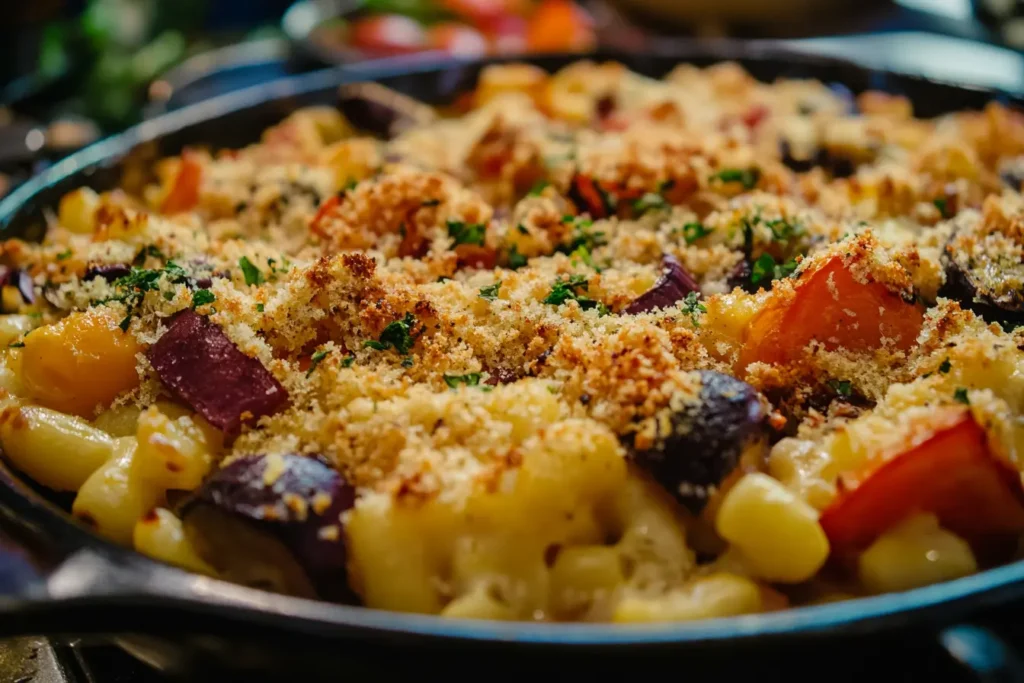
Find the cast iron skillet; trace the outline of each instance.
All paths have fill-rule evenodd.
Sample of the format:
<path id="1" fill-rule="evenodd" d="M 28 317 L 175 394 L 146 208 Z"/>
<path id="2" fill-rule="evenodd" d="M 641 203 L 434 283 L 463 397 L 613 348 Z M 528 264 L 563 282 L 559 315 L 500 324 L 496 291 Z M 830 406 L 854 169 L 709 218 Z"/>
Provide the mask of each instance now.
<path id="1" fill-rule="evenodd" d="M 501 672 L 567 671 L 579 675 L 584 668 L 646 670 L 663 664 L 689 676 L 703 672 L 729 677 L 755 668 L 760 678 L 777 666 L 790 680 L 810 666 L 818 679 L 876 663 L 886 667 L 886 657 L 923 657 L 943 647 L 973 669 L 1019 674 L 1014 654 L 990 630 L 969 624 L 981 608 L 990 619 L 996 606 L 1024 598 L 1024 562 L 936 586 L 898 594 L 761 615 L 688 623 L 636 626 L 472 622 L 377 611 L 275 595 L 184 572 L 107 543 L 74 522 L 48 497 L 10 470 L 0 469 L 0 596 L 0 635 L 39 633 L 111 637 L 138 656 L 193 680 L 213 671 L 299 680 L 341 680 L 354 674 L 445 673 L 437 666 L 481 676 Z M 415 57 L 317 72 L 247 89 L 164 115 L 77 153 L 22 186 L 0 204 L 0 229 L 4 234 L 39 237 L 45 216 L 63 193 L 83 184 L 102 189 L 114 186 L 130 163 L 179 152 L 184 144 L 243 145 L 258 139 L 261 131 L 301 105 L 333 102 L 338 83 L 373 79 L 428 102 L 441 103 L 470 88 L 481 68 L 495 60 L 463 61 Z M 736 58 L 758 78 L 807 77 L 844 84 L 855 92 L 873 87 L 909 95 L 921 116 L 984 106 L 993 96 L 1020 104 L 1006 95 L 857 67 L 849 63 L 784 52 L 763 45 L 682 42 L 672 54 L 599 54 L 597 59 L 615 59 L 642 73 L 659 77 L 681 61 L 703 65 Z M 578 57 L 561 55 L 528 58 L 546 69 L 557 69 Z"/>

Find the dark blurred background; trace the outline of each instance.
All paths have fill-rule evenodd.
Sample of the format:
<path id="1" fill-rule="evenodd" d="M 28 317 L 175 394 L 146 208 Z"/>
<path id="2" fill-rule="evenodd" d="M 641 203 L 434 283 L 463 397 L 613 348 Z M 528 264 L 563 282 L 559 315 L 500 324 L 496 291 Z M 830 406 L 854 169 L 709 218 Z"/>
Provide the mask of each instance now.
<path id="1" fill-rule="evenodd" d="M 114 132 L 161 111 L 284 75 L 344 62 L 428 50 L 465 55 L 543 51 L 588 51 L 600 46 L 642 50 L 687 36 L 779 39 L 805 49 L 852 58 L 878 66 L 1007 90 L 1024 90 L 1024 0 L 6 0 L 0 28 L 0 194 L 46 164 L 104 134 Z"/>

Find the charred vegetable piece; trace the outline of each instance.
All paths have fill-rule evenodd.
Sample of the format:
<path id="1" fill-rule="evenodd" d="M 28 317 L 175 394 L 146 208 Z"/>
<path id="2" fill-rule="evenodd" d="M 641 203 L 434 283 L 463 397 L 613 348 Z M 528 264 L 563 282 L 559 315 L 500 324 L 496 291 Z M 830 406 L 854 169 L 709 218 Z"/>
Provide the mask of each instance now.
<path id="1" fill-rule="evenodd" d="M 967 539 L 1003 534 L 1017 534 L 1024 530 L 1024 493 L 1019 472 L 989 450 L 984 430 L 977 424 L 966 408 L 948 408 L 937 413 L 930 436 L 908 447 L 896 456 L 844 480 L 853 480 L 852 488 L 840 494 L 819 519 L 835 551 L 860 551 L 881 534 L 915 512 L 930 512 L 937 516 L 942 526 Z"/>
<path id="2" fill-rule="evenodd" d="M 429 123 L 436 118 L 436 114 L 432 108 L 398 92 L 376 83 L 366 82 L 343 85 L 339 91 L 339 106 L 343 114 L 354 126 L 385 138 L 392 138 L 411 126 Z"/>
<path id="3" fill-rule="evenodd" d="M 606 192 L 592 179 L 581 174 L 576 174 L 573 178 L 569 191 L 568 197 L 578 209 L 588 212 L 592 218 L 598 219 L 606 217 L 615 213 L 615 208 L 612 204 L 610 195 Z"/>
<path id="4" fill-rule="evenodd" d="M 699 402 L 672 416 L 671 433 L 660 435 L 653 447 L 644 450 L 630 449 L 633 460 L 681 503 L 698 515 L 712 494 L 736 469 L 745 450 L 760 443 L 766 432 L 765 411 L 757 391 L 748 384 L 727 375 L 713 371 L 699 371 L 701 386 Z"/>
<path id="5" fill-rule="evenodd" d="M 88 267 L 83 275 L 82 280 L 87 281 L 97 278 L 101 278 L 111 283 L 121 278 L 126 277 L 131 274 L 131 266 L 127 264 L 99 264 Z"/>
<path id="6" fill-rule="evenodd" d="M 194 311 L 186 310 L 176 316 L 165 334 L 148 351 L 148 358 L 162 381 L 174 394 L 215 426 L 229 433 L 236 433 L 243 423 L 276 412 L 289 400 L 285 389 L 258 360 L 245 355 L 232 343 L 218 326 Z"/>
<path id="7" fill-rule="evenodd" d="M 199 190 L 202 177 L 202 167 L 197 156 L 186 149 L 182 154 L 180 160 L 180 167 L 168 193 L 161 205 L 161 212 L 165 214 L 173 214 L 191 210 L 199 203 Z"/>
<path id="8" fill-rule="evenodd" d="M 1004 232 L 996 230 L 985 234 L 985 221 L 979 221 L 975 229 L 962 229 L 953 235 L 946 247 L 944 257 L 946 280 L 938 295 L 955 300 L 987 321 L 1013 326 L 1024 324 L 1024 262 L 1019 258 L 1024 252 L 1024 244 L 1019 244 L 1011 231 Z"/>
<path id="9" fill-rule="evenodd" d="M 644 313 L 656 309 L 669 307 L 685 299 L 688 294 L 695 292 L 700 293 L 699 285 L 693 277 L 673 255 L 665 254 L 662 258 L 662 275 L 652 288 L 639 297 L 625 309 L 625 313 L 632 314 Z"/>
<path id="10" fill-rule="evenodd" d="M 919 334 L 923 320 L 923 309 L 916 304 L 908 302 L 879 282 L 861 282 L 846 268 L 841 257 L 836 256 L 819 266 L 816 270 L 802 274 L 793 291 L 776 291 L 746 329 L 738 367 L 742 369 L 752 362 L 781 363 L 796 360 L 810 343 L 816 340 L 828 349 L 843 348 L 855 351 L 879 348 L 886 339 L 902 350 L 909 349 Z"/>
<path id="11" fill-rule="evenodd" d="M 354 505 L 355 493 L 344 477 L 319 457 L 294 454 L 276 456 L 244 456 L 232 461 L 212 475 L 181 510 L 186 532 L 202 557 L 217 569 L 250 585 L 261 582 L 279 592 L 344 600 L 350 597 L 346 575 L 346 552 L 340 515 Z"/>

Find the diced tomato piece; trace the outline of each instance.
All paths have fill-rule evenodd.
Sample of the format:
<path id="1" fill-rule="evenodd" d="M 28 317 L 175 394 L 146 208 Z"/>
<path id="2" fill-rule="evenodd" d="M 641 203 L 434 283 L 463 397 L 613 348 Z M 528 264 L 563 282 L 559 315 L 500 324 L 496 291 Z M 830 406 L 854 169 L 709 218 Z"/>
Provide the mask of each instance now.
<path id="1" fill-rule="evenodd" d="M 757 314 L 746 330 L 739 363 L 740 370 L 752 362 L 781 363 L 796 360 L 810 343 L 816 340 L 829 350 L 841 348 L 857 351 L 880 348 L 886 339 L 902 350 L 910 348 L 919 334 L 923 321 L 923 309 L 890 291 L 884 284 L 875 282 L 861 283 L 846 267 L 837 255 L 812 272 L 803 274 L 792 294 L 784 291 L 772 296 L 762 311 Z"/>
<path id="2" fill-rule="evenodd" d="M 587 210 L 593 218 L 602 218 L 608 215 L 606 204 L 601 190 L 594 180 L 581 174 L 576 174 L 573 178 L 569 196 L 572 201 L 577 204 L 577 208 Z"/>
<path id="3" fill-rule="evenodd" d="M 459 267 L 470 267 L 484 269 L 493 269 L 497 263 L 498 255 L 496 250 L 483 246 L 465 244 L 461 244 L 456 246 L 454 251 L 458 257 L 458 263 Z"/>
<path id="4" fill-rule="evenodd" d="M 327 216 L 340 204 L 340 198 L 338 195 L 333 195 L 322 203 L 310 224 L 310 231 L 321 237 L 327 236 L 323 231 L 322 225 Z"/>
<path id="5" fill-rule="evenodd" d="M 170 190 L 161 205 L 161 212 L 167 214 L 179 213 L 193 209 L 199 203 L 199 191 L 202 174 L 202 167 L 196 154 L 187 149 L 182 152 L 178 171 Z"/>
<path id="6" fill-rule="evenodd" d="M 1017 534 L 1024 531 L 1024 492 L 1019 471 L 989 451 L 984 430 L 977 424 L 966 408 L 949 408 L 936 413 L 933 435 L 854 478 L 860 482 L 841 494 L 821 516 L 820 522 L 835 551 L 842 553 L 864 548 L 882 533 L 916 511 L 936 514 L 942 526 L 968 539 L 982 538 L 1000 534 Z"/>
<path id="7" fill-rule="evenodd" d="M 478 31 L 464 24 L 453 22 L 444 22 L 432 26 L 427 32 L 427 42 L 430 47 L 460 56 L 478 56 L 486 54 L 489 49 L 489 44 L 483 35 Z"/>
<path id="8" fill-rule="evenodd" d="M 359 19 L 352 22 L 349 39 L 351 45 L 368 53 L 378 56 L 405 54 L 424 50 L 427 46 L 426 34 L 422 26 L 412 18 L 397 14 L 380 14 Z"/>
<path id="9" fill-rule="evenodd" d="M 530 49 L 537 52 L 581 51 L 592 49 L 597 42 L 593 29 L 593 20 L 587 12 L 570 0 L 543 0 L 529 20 L 527 31 L 527 42 Z"/>
<path id="10" fill-rule="evenodd" d="M 767 118 L 770 113 L 770 109 L 765 104 L 757 104 L 750 107 L 743 115 L 741 119 L 746 126 L 752 129 L 757 127 L 763 120 Z"/>

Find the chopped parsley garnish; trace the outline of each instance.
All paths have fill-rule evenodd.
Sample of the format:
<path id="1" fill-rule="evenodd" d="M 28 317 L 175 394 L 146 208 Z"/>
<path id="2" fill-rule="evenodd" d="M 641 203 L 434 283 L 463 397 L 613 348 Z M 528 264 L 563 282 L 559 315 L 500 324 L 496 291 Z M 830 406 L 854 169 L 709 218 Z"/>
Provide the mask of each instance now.
<path id="1" fill-rule="evenodd" d="M 528 229 L 524 224 L 520 223 L 517 226 L 517 231 L 521 234 L 525 235 L 529 234 L 529 230 Z"/>
<path id="2" fill-rule="evenodd" d="M 486 230 L 486 225 L 477 223 L 470 224 L 460 221 L 449 219 L 447 223 L 448 234 L 454 241 L 454 245 L 464 244 L 484 246 L 484 242 Z"/>
<path id="3" fill-rule="evenodd" d="M 115 295 L 95 302 L 96 305 L 112 302 L 119 302 L 124 304 L 127 310 L 127 316 L 118 324 L 122 330 L 127 331 L 135 308 L 140 304 L 147 292 L 160 290 L 159 283 L 161 277 L 166 277 L 170 282 L 175 284 L 187 281 L 188 277 L 185 270 L 172 261 L 168 261 L 163 269 L 148 269 L 132 268 L 130 273 L 114 281 L 113 286 L 117 292 Z"/>
<path id="4" fill-rule="evenodd" d="M 789 221 L 783 218 L 769 220 L 764 222 L 767 227 L 771 230 L 773 237 L 773 241 L 787 242 L 792 238 L 803 234 L 804 230 L 802 226 L 798 223 Z"/>
<path id="5" fill-rule="evenodd" d="M 664 210 L 671 207 L 661 194 L 648 192 L 635 201 L 633 205 L 634 212 L 638 215 L 642 215 L 648 211 L 657 210 Z"/>
<path id="6" fill-rule="evenodd" d="M 796 269 L 798 265 L 794 259 L 790 259 L 780 264 L 776 263 L 775 259 L 769 254 L 762 254 L 754 263 L 751 268 L 751 274 L 750 279 L 752 284 L 757 284 L 765 280 L 769 281 L 783 279 L 790 276 Z"/>
<path id="7" fill-rule="evenodd" d="M 414 359 L 410 356 L 404 356 L 401 362 L 401 366 L 405 368 L 409 368 L 413 367 L 414 363 Z"/>
<path id="8" fill-rule="evenodd" d="M 942 218 L 949 218 L 950 216 L 948 209 L 948 200 L 945 198 L 938 198 L 933 200 L 933 203 L 939 211 Z"/>
<path id="9" fill-rule="evenodd" d="M 592 220 L 585 218 L 573 218 L 574 226 L 574 231 L 571 239 L 568 243 L 558 246 L 557 251 L 568 254 L 572 253 L 582 246 L 591 252 L 596 248 L 607 243 L 606 237 L 604 232 L 591 230 L 593 224 Z"/>
<path id="10" fill-rule="evenodd" d="M 200 289 L 193 292 L 192 303 L 192 307 L 195 308 L 204 305 L 213 303 L 215 296 L 212 292 L 207 289 Z"/>
<path id="11" fill-rule="evenodd" d="M 600 315 L 606 315 L 609 311 L 603 303 L 588 297 L 580 295 L 580 291 L 587 292 L 589 285 L 587 280 L 583 275 L 575 274 L 566 279 L 559 277 L 553 285 L 551 291 L 541 302 L 558 306 L 570 300 L 576 301 L 582 309 L 587 310 L 596 308 Z"/>
<path id="12" fill-rule="evenodd" d="M 266 306 L 262 303 L 257 303 L 255 307 L 257 312 L 264 312 Z"/>
<path id="13" fill-rule="evenodd" d="M 481 378 L 481 373 L 468 373 L 461 375 L 456 375 L 444 374 L 443 378 L 445 382 L 450 388 L 455 389 L 460 385 L 471 386 L 478 386 Z"/>
<path id="14" fill-rule="evenodd" d="M 165 255 L 154 245 L 148 245 L 137 253 L 133 260 L 133 266 L 140 267 L 144 264 L 147 257 L 151 257 L 162 260 L 166 260 Z"/>
<path id="15" fill-rule="evenodd" d="M 311 358 L 311 362 L 306 374 L 306 378 L 310 377 L 317 367 L 329 353 L 325 349 L 312 354 Z"/>
<path id="16" fill-rule="evenodd" d="M 595 271 L 600 272 L 601 268 L 596 265 L 589 251 L 585 245 L 580 245 L 570 256 L 574 261 L 577 259 L 581 261 L 588 266 L 594 269 Z"/>
<path id="17" fill-rule="evenodd" d="M 940 373 L 947 374 L 951 369 L 951 362 L 947 357 L 940 365 L 938 369 Z"/>
<path id="18" fill-rule="evenodd" d="M 852 396 L 853 391 L 852 382 L 849 380 L 836 380 L 834 379 L 827 382 L 828 386 L 837 394 L 846 397 Z"/>
<path id="19" fill-rule="evenodd" d="M 681 305 L 683 312 L 689 315 L 693 324 L 698 327 L 700 326 L 699 314 L 707 311 L 706 306 L 700 301 L 698 292 L 689 292 Z"/>
<path id="20" fill-rule="evenodd" d="M 394 321 L 388 324 L 380 334 L 379 340 L 368 340 L 363 343 L 365 347 L 380 351 L 385 351 L 393 348 L 402 355 L 407 355 L 415 342 L 415 337 L 411 333 L 416 323 L 414 316 L 407 312 L 403 319 Z"/>
<path id="21" fill-rule="evenodd" d="M 14 342 L 9 344 L 9 348 L 21 348 L 25 347 L 25 343 L 21 341 L 17 341 L 19 342 Z"/>
<path id="22" fill-rule="evenodd" d="M 502 283 L 500 280 L 492 285 L 479 289 L 479 297 L 489 301 L 494 301 L 497 297 Z"/>
<path id="23" fill-rule="evenodd" d="M 508 267 L 514 270 L 527 265 L 528 261 L 527 257 L 519 253 L 516 245 L 513 245 L 508 254 Z"/>
<path id="24" fill-rule="evenodd" d="M 56 260 L 61 261 L 65 260 L 71 257 L 73 252 L 70 248 L 61 252 L 56 255 Z"/>
<path id="25" fill-rule="evenodd" d="M 244 255 L 239 261 L 239 265 L 243 273 L 245 284 L 248 286 L 259 285 L 264 282 L 264 277 L 261 271 Z"/>
<path id="26" fill-rule="evenodd" d="M 354 355 L 348 355 L 340 361 L 340 367 L 344 368 L 348 368 L 352 366 L 355 360 Z"/>
<path id="27" fill-rule="evenodd" d="M 966 388 L 960 387 L 955 390 L 953 396 L 954 400 L 965 405 L 969 405 L 970 403 Z"/>
<path id="28" fill-rule="evenodd" d="M 703 237 L 709 234 L 713 231 L 711 228 L 706 228 L 701 222 L 691 222 L 685 224 L 681 229 L 685 240 L 688 244 L 692 244 Z"/>
<path id="29" fill-rule="evenodd" d="M 748 169 L 723 169 L 719 171 L 711 176 L 712 181 L 716 179 L 724 183 L 735 182 L 739 182 L 746 191 L 755 187 L 760 177 L 760 171 L 757 167 Z"/>
<path id="30" fill-rule="evenodd" d="M 528 194 L 528 196 L 539 196 L 545 188 L 549 186 L 549 181 L 541 180 L 536 183 L 531 189 Z"/>
<path id="31" fill-rule="evenodd" d="M 167 291 L 163 293 L 163 298 L 167 301 L 172 301 L 176 298 L 176 293 L 172 291 Z"/>

